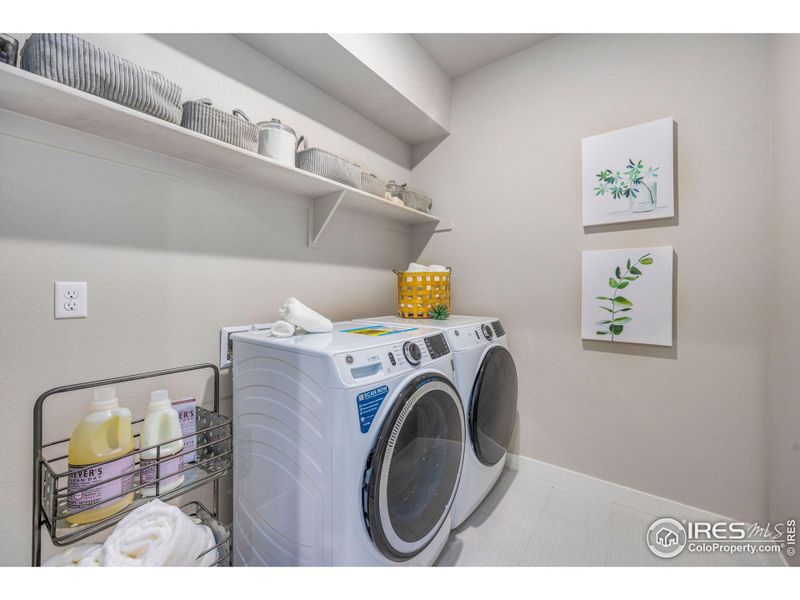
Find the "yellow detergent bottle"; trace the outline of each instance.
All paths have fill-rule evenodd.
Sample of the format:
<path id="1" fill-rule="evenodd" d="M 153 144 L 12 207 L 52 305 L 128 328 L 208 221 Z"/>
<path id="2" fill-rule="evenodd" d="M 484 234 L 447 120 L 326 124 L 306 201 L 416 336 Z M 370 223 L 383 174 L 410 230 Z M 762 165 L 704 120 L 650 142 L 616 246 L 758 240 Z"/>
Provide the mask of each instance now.
<path id="1" fill-rule="evenodd" d="M 89 413 L 76 425 L 68 445 L 68 457 L 69 467 L 67 508 L 69 513 L 77 513 L 66 517 L 67 521 L 74 524 L 82 524 L 94 522 L 114 514 L 129 505 L 133 500 L 134 474 L 134 444 L 132 432 L 130 410 L 120 407 L 113 386 L 96 389 Z M 124 476 L 88 489 L 92 485 L 114 478 L 119 475 Z"/>

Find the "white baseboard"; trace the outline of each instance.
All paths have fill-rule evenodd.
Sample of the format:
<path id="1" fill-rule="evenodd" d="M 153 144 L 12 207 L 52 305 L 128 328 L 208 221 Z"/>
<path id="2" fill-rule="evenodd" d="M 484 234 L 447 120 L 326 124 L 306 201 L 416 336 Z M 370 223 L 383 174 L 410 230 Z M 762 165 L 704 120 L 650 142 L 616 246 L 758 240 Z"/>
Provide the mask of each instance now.
<path id="1" fill-rule="evenodd" d="M 645 492 L 520 455 L 508 453 L 505 467 L 523 473 L 566 487 L 658 517 L 670 517 L 681 519 L 704 521 L 734 521 L 735 519 Z M 788 566 L 782 554 L 775 553 L 776 564 Z"/>

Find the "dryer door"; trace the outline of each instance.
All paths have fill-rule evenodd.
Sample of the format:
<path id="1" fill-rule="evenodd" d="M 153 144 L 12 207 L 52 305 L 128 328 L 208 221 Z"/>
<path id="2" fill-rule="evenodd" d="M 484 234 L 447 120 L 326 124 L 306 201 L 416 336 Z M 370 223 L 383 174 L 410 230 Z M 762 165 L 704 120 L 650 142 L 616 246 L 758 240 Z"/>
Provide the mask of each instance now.
<path id="1" fill-rule="evenodd" d="M 495 465 L 504 457 L 511 439 L 516 420 L 518 387 L 516 368 L 510 352 L 502 346 L 494 346 L 487 352 L 481 365 L 473 388 L 470 406 L 469 425 L 470 436 L 476 455 L 480 462 L 488 466 Z"/>
<path id="2" fill-rule="evenodd" d="M 449 513 L 461 474 L 465 444 L 465 419 L 460 398 L 453 384 L 445 377 L 435 374 L 426 374 L 415 378 L 401 391 L 383 425 L 369 464 L 366 478 L 365 517 L 373 540 L 383 554 L 394 561 L 407 560 L 422 551 L 437 533 Z"/>

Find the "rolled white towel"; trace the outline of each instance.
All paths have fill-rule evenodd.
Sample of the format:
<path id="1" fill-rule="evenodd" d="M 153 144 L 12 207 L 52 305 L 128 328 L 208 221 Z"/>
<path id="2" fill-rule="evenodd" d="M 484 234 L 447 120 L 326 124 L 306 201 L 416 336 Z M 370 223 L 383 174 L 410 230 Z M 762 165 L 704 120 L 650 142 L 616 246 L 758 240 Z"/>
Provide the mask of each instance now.
<path id="1" fill-rule="evenodd" d="M 295 325 L 283 320 L 279 320 L 274 323 L 271 328 L 271 332 L 274 337 L 282 338 L 286 337 L 290 337 L 294 335 L 296 329 Z"/>
<path id="2" fill-rule="evenodd" d="M 323 333 L 333 331 L 333 325 L 330 320 L 306 306 L 294 297 L 290 297 L 284 303 L 279 312 L 281 319 L 301 328 L 309 333 Z"/>
<path id="3" fill-rule="evenodd" d="M 46 567 L 97 567 L 101 566 L 98 558 L 103 545 L 97 543 L 92 544 L 80 544 L 73 546 L 62 552 L 52 557 L 42 565 Z"/>
<path id="4" fill-rule="evenodd" d="M 427 270 L 430 272 L 446 272 L 448 271 L 447 267 L 440 265 L 430 265 Z"/>
<path id="5" fill-rule="evenodd" d="M 216 543 L 212 531 L 206 526 L 195 523 L 191 518 L 178 508 L 155 499 L 133 511 L 118 523 L 103 545 L 100 555 L 100 563 L 104 566 L 209 566 L 217 560 L 216 549 L 197 559 L 200 554 L 213 547 Z"/>

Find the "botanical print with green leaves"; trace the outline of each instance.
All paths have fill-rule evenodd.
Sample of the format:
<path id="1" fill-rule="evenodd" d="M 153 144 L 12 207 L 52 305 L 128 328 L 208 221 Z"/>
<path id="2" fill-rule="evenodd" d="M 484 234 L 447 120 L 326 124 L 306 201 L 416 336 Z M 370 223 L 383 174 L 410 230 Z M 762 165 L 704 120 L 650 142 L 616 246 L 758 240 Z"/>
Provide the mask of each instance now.
<path id="1" fill-rule="evenodd" d="M 614 341 L 616 336 L 623 334 L 624 326 L 632 321 L 630 314 L 633 308 L 633 302 L 619 293 L 641 277 L 643 273 L 639 267 L 653 264 L 653 259 L 648 252 L 632 264 L 629 258 L 626 264 L 626 271 L 622 271 L 621 267 L 617 266 L 613 276 L 609 278 L 608 284 L 614 291 L 612 296 L 596 296 L 596 299 L 609 303 L 597 306 L 607 312 L 609 318 L 597 322 L 596 324 L 601 327 L 607 326 L 607 330 L 597 330 L 595 334 L 603 336 L 610 335 L 610 341 Z"/>
<path id="2" fill-rule="evenodd" d="M 660 167 L 649 166 L 646 171 L 642 160 L 634 162 L 631 158 L 622 173 L 618 171 L 613 173 L 608 169 L 600 171 L 596 176 L 598 180 L 598 186 L 594 188 L 597 197 L 609 194 L 615 199 L 637 197 L 639 192 L 638 186 L 643 185 L 646 179 L 651 181 L 657 178 Z M 644 185 L 651 197 L 651 202 L 656 203 L 648 186 Z"/>

